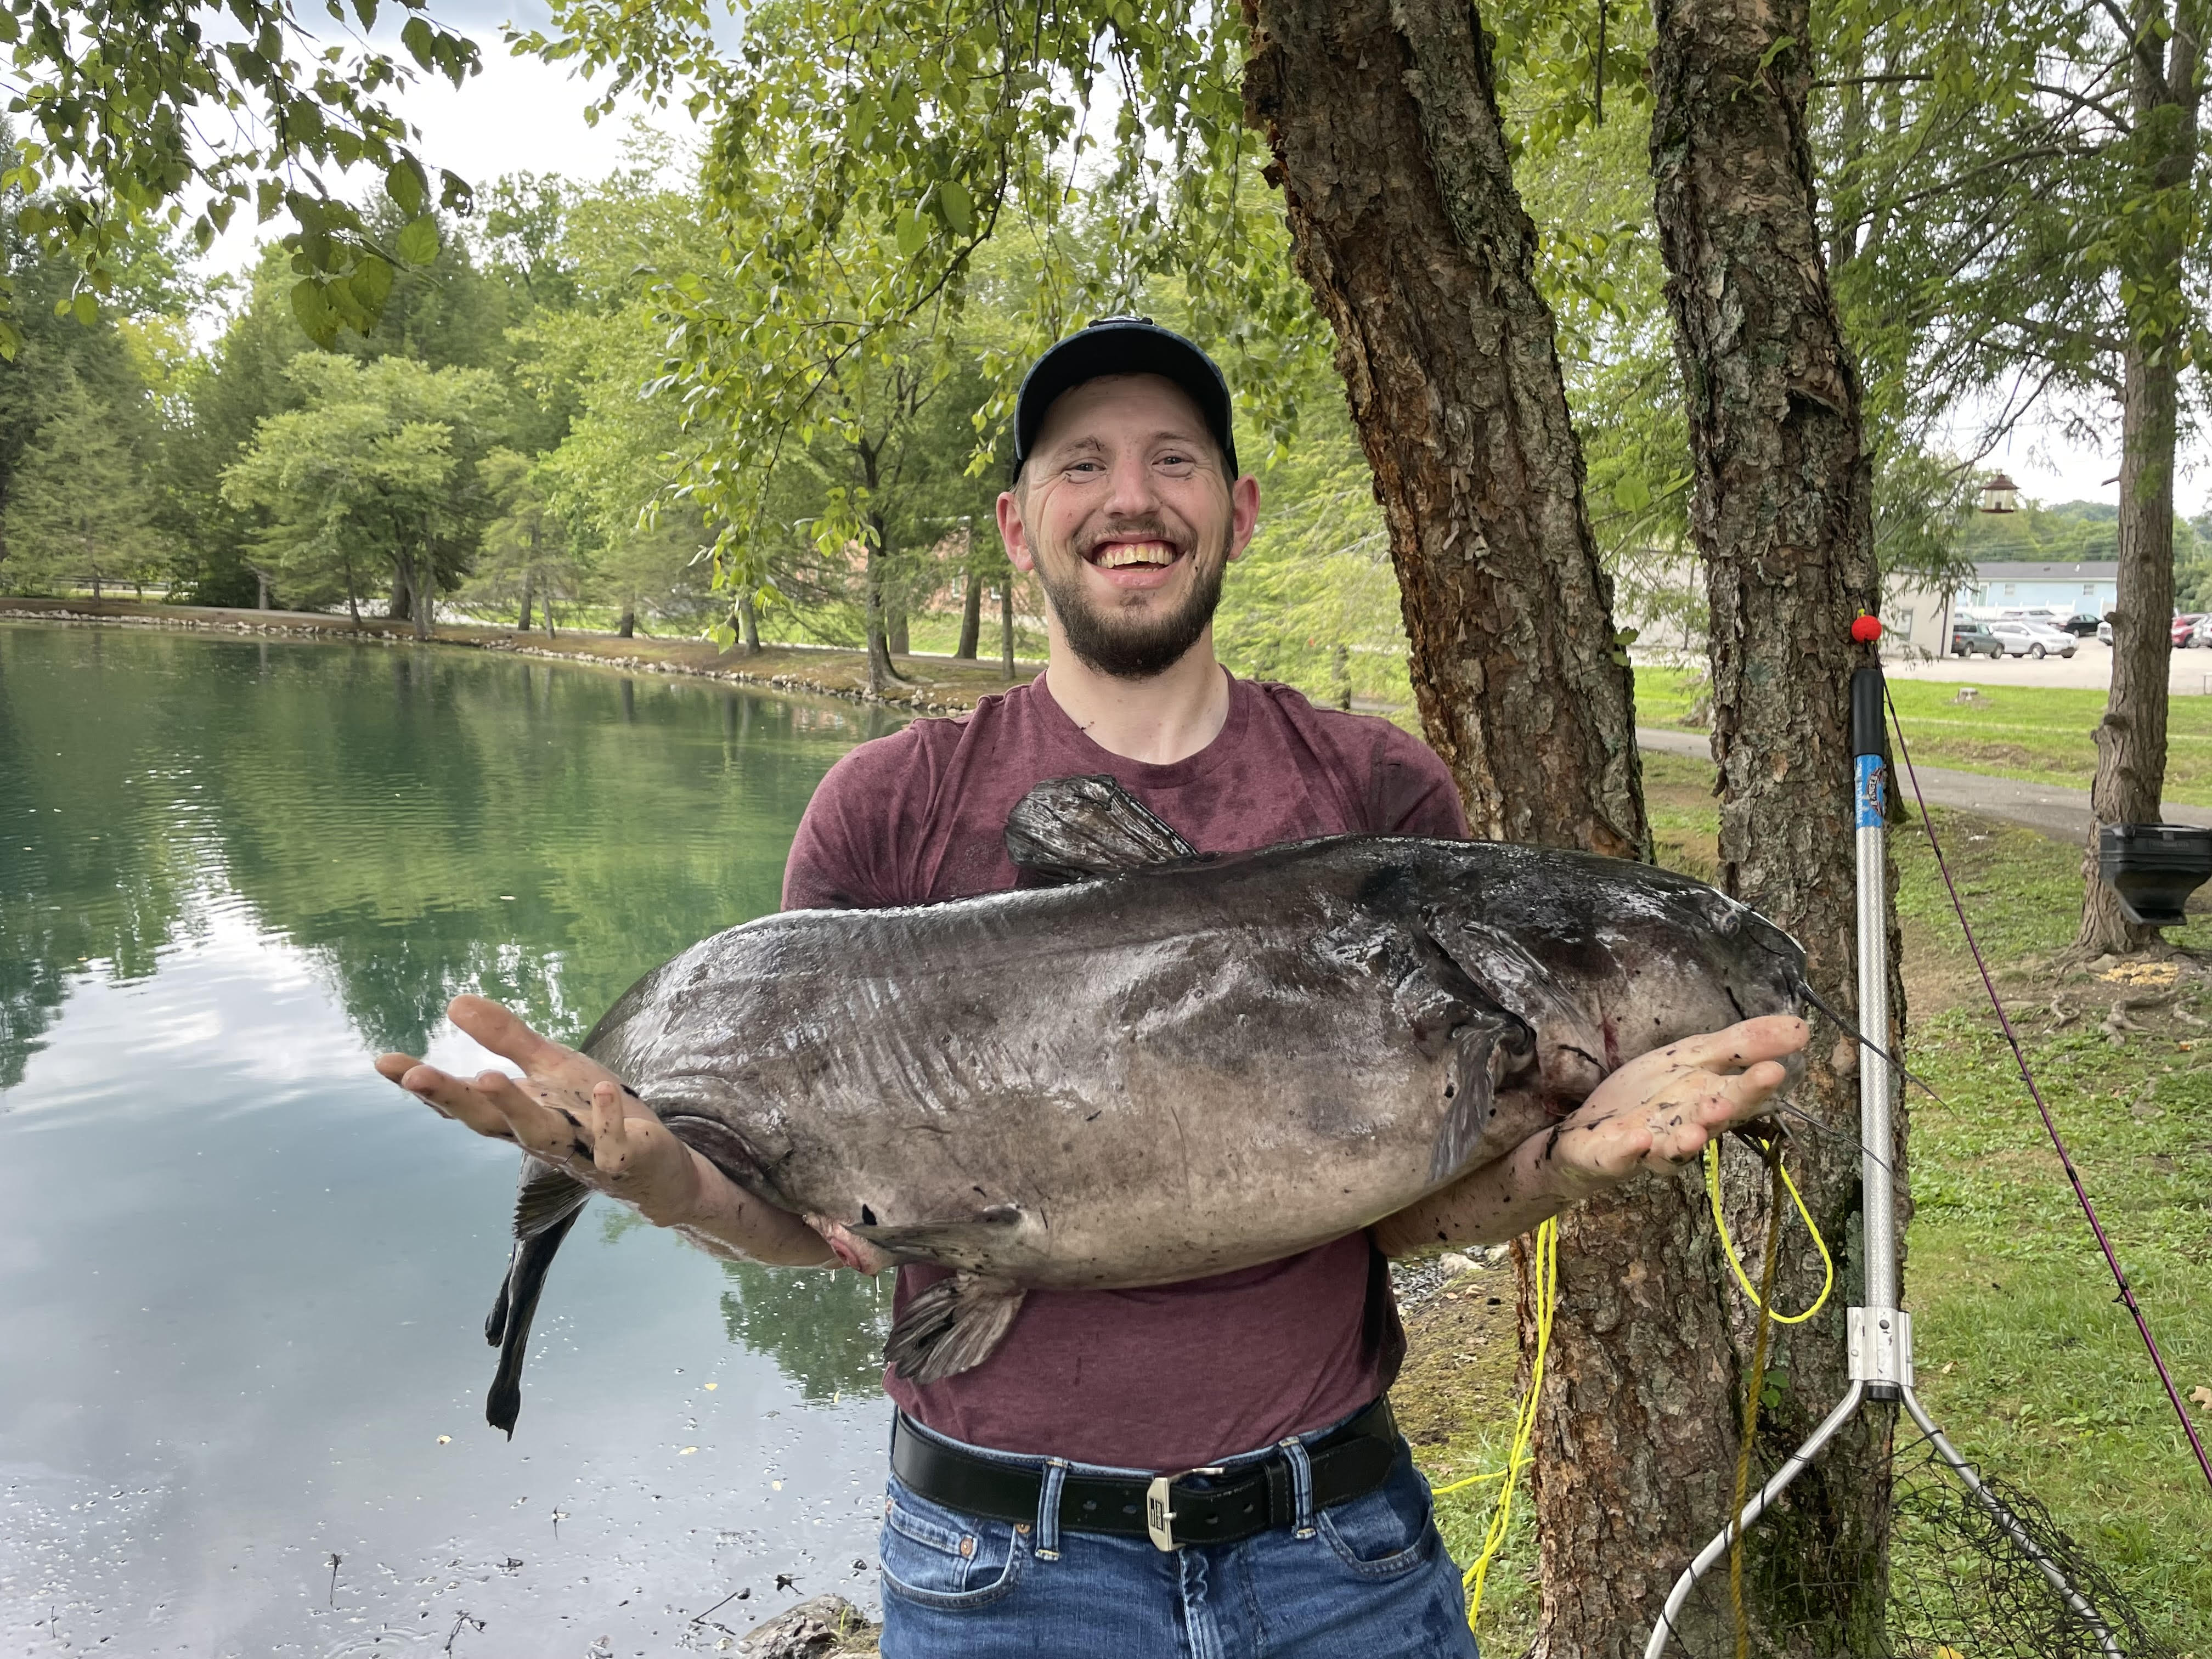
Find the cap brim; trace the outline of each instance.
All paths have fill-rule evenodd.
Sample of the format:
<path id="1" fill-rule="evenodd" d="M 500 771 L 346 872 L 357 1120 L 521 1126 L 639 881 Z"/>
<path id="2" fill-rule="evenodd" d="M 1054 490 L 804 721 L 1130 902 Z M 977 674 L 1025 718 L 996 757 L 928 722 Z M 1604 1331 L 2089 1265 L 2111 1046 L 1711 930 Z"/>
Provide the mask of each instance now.
<path id="1" fill-rule="evenodd" d="M 1030 455 L 1052 404 L 1067 392 L 1091 380 L 1109 375 L 1152 374 L 1168 379 L 1192 398 L 1223 452 L 1230 476 L 1237 474 L 1230 393 L 1219 370 L 1197 345 L 1179 335 L 1152 324 L 1097 324 L 1060 342 L 1033 363 L 1018 394 L 1015 426 L 1015 470 L 1018 474 Z"/>

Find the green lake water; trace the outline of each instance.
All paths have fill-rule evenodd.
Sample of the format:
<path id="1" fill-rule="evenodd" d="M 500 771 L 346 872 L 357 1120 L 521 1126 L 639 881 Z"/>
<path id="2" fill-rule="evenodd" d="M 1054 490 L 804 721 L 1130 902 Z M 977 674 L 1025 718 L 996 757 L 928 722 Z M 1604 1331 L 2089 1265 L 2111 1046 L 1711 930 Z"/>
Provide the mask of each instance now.
<path id="1" fill-rule="evenodd" d="M 442 1022 L 443 1004 L 464 988 L 511 1000 L 553 1033 L 575 1038 L 637 975 L 703 934 L 775 908 L 790 835 L 816 782 L 842 752 L 890 726 L 873 712 L 480 653 L 0 623 L 0 1633 L 10 1651 L 211 1656 L 422 1654 L 578 1656 L 708 1650 L 797 1595 L 836 1589 L 869 1602 L 887 1413 L 875 1377 L 883 1307 L 855 1277 L 724 1267 L 603 1205 L 588 1212 L 550 1278 L 512 1443 L 482 1421 L 493 1360 L 480 1328 L 505 1262 L 514 1154 L 441 1121 L 370 1073 L 369 1055 L 395 1047 L 471 1069 L 487 1058 Z"/>

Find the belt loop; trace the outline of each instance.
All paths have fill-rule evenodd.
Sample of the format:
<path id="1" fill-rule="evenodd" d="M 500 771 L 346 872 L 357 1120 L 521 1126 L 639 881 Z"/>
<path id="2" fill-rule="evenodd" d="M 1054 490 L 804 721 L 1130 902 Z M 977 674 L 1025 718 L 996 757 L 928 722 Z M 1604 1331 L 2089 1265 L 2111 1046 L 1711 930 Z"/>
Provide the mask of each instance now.
<path id="1" fill-rule="evenodd" d="M 1038 1559 L 1049 1561 L 1060 1559 L 1059 1541 L 1061 1492 L 1068 1466 L 1067 1461 L 1056 1456 L 1045 1459 L 1036 1528 L 1036 1536 L 1033 1555 Z"/>
<path id="2" fill-rule="evenodd" d="M 1291 1473 L 1294 1508 L 1294 1535 L 1301 1540 L 1315 1536 L 1312 1474 L 1310 1462 L 1304 1442 L 1293 1436 L 1279 1443 Z"/>

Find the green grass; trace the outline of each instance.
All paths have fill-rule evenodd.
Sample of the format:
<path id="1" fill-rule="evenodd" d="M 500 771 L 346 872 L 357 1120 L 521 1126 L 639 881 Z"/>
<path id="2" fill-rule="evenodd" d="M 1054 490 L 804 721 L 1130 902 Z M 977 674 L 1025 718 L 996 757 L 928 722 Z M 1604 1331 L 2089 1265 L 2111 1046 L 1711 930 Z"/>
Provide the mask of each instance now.
<path id="1" fill-rule="evenodd" d="M 1911 1096 L 1911 1180 L 1917 1209 L 1907 1234 L 1906 1284 L 1922 1395 L 1964 1454 L 2031 1491 L 2122 1585 L 2154 1633 L 2194 1659 L 2212 1659 L 2212 1501 L 1996 1026 L 1921 827 L 1913 823 L 1893 835 L 1908 991 L 1909 1061 L 1943 1099 Z M 1935 828 L 2051 1107 L 2183 1392 L 2212 1385 L 2212 1033 L 2151 1012 L 2137 1017 L 2154 1030 L 2113 1048 L 2097 1023 L 2120 989 L 2081 975 L 2058 981 L 2047 963 L 2073 937 L 2082 890 L 2080 853 L 2032 832 L 1939 809 Z M 1646 774 L 1655 830 L 1665 862 L 1710 875 L 1716 823 L 1709 764 L 1650 755 Z M 2212 913 L 2167 934 L 2175 944 L 2212 953 Z M 2055 994 L 2083 1014 L 2063 1027 L 2049 1008 Z M 2212 1407 L 2196 1407 L 2199 1435 L 2212 1433 Z M 2191 997 L 2199 1018 L 2212 1018 L 2212 999 Z"/>
<path id="2" fill-rule="evenodd" d="M 2082 789 L 2089 787 L 2096 762 L 2093 732 L 2106 708 L 2103 690 L 1977 685 L 1980 702 L 1959 704 L 1960 686 L 1898 678 L 1890 686 L 1915 763 Z M 2212 697 L 2179 696 L 2170 701 L 2166 799 L 2178 803 L 2212 805 Z M 1643 725 L 1701 729 L 1705 722 L 1688 720 L 1702 692 L 1702 678 L 1686 670 L 1646 666 L 1637 671 L 1638 718 Z"/>

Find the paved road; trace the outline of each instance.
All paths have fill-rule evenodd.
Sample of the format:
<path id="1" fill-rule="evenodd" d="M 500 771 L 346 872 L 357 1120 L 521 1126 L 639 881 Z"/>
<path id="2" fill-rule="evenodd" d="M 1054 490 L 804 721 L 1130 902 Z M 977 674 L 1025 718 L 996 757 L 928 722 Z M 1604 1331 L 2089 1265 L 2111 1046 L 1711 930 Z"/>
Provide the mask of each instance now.
<path id="1" fill-rule="evenodd" d="M 1941 768 L 1920 767 L 1917 773 L 1921 791 L 1929 804 L 1968 811 L 2021 824 L 2060 841 L 2078 844 L 2086 842 L 2091 824 L 2088 792 Z M 1711 760 L 1709 739 L 1701 733 L 1652 728 L 1638 728 L 1638 744 L 1645 750 Z M 2163 809 L 2166 822 L 2212 828 L 2212 809 L 2171 804 Z"/>

